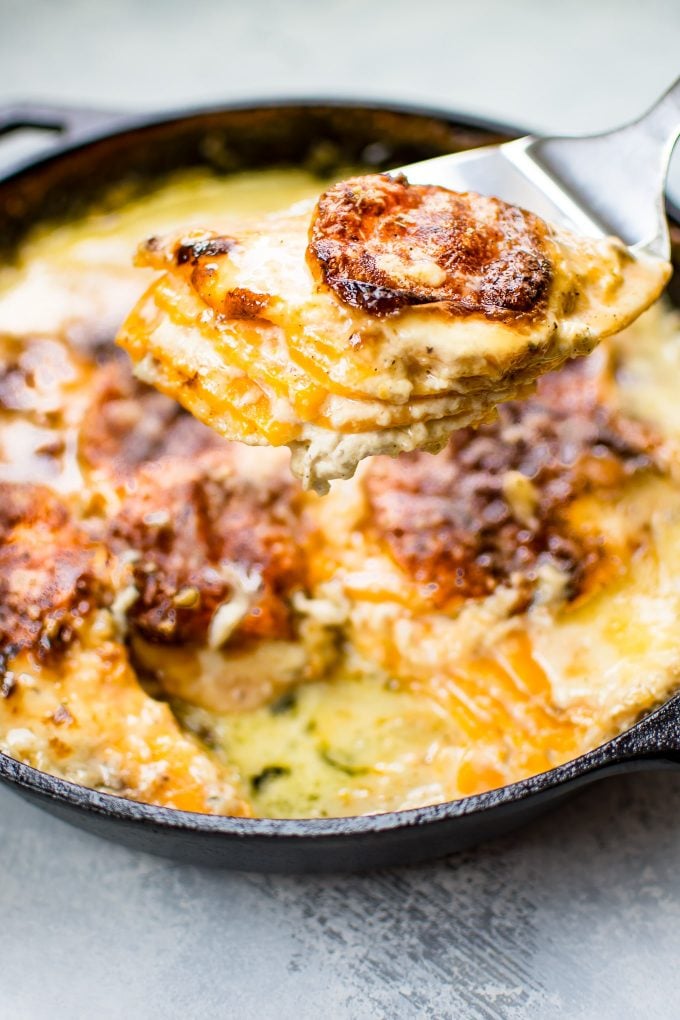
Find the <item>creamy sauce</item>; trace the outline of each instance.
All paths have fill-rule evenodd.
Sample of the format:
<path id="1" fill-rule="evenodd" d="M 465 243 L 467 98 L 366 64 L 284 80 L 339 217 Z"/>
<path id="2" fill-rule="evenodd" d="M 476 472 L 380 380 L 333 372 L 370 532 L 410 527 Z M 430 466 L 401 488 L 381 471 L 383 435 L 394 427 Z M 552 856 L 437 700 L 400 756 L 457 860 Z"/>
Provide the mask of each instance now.
<path id="1" fill-rule="evenodd" d="M 248 794 L 257 814 L 272 817 L 330 817 L 400 809 L 447 800 L 458 795 L 456 776 L 466 754 L 455 719 L 433 698 L 404 689 L 387 677 L 369 669 L 354 673 L 349 665 L 327 681 L 305 685 L 274 704 L 251 713 L 214 716 L 183 706 L 178 709 L 179 718 L 220 749 L 225 761 L 235 764 L 249 788 Z"/>
<path id="2" fill-rule="evenodd" d="M 665 434 L 680 438 L 680 404 L 679 393 L 680 369 L 680 310 L 671 310 L 661 301 L 655 305 L 630 327 L 615 338 L 614 350 L 618 400 L 623 409 L 639 418 L 652 422 Z"/>

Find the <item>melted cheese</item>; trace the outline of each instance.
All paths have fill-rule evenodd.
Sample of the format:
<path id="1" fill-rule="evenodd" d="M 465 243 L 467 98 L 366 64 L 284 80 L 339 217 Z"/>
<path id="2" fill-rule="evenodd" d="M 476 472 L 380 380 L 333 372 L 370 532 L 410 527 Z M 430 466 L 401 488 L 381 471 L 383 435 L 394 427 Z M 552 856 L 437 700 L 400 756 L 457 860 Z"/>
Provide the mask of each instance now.
<path id="1" fill-rule="evenodd" d="M 0 749 L 26 764 L 85 786 L 137 800 L 206 813 L 243 815 L 251 813 L 238 788 L 239 778 L 232 767 L 219 766 L 193 738 L 181 733 L 167 705 L 148 696 L 139 684 L 122 647 L 112 639 L 111 619 L 104 611 L 84 631 L 78 644 L 69 650 L 57 666 L 36 663 L 30 656 L 17 656 L 10 664 L 10 689 L 0 699 Z"/>
<path id="2" fill-rule="evenodd" d="M 213 716 L 181 705 L 178 715 L 187 727 L 210 736 L 212 742 L 223 749 L 224 759 L 237 765 L 242 776 L 249 780 L 252 802 L 258 814 L 273 817 L 329 817 L 399 809 L 444 800 L 460 795 L 456 776 L 467 751 L 457 722 L 434 698 L 399 688 L 384 675 L 364 668 L 354 672 L 349 665 L 327 680 L 299 688 L 295 696 L 248 714 Z"/>

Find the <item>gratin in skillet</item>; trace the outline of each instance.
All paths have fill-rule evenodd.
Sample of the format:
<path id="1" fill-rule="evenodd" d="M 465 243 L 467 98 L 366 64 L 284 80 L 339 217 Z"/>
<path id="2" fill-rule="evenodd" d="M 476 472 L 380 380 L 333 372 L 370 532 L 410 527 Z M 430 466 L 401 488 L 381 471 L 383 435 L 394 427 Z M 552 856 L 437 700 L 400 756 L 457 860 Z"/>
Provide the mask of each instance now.
<path id="1" fill-rule="evenodd" d="M 79 787 L 3 757 L 2 774 L 28 796 L 81 825 L 156 852 L 243 868 L 278 870 L 315 870 L 373 866 L 441 854 L 520 822 L 550 800 L 605 769 L 673 760 L 675 743 L 675 720 L 672 702 L 616 740 L 569 763 L 522 782 L 436 806 L 360 817 L 298 820 L 219 817 L 139 803 Z M 100 202 L 110 183 L 135 177 L 140 181 L 173 169 L 206 162 L 230 170 L 275 162 L 302 163 L 322 171 L 369 158 L 386 167 L 482 141 L 484 128 L 444 117 L 391 109 L 315 105 L 231 110 L 145 121 L 135 126 L 119 123 L 111 134 L 84 126 L 96 137 L 10 174 L 0 187 L 6 224 L 2 235 L 16 244 L 31 223 L 46 217 L 76 215 L 87 201 Z M 447 581 L 458 566 L 442 565 L 452 544 L 444 528 L 429 536 L 426 550 L 414 545 L 398 513 L 420 522 L 433 516 L 427 500 L 438 500 L 446 486 L 458 486 L 456 458 L 447 457 L 446 469 L 434 476 L 425 460 L 415 468 L 426 481 L 416 492 L 401 461 L 385 461 L 373 469 L 364 489 L 375 519 L 398 567 L 413 574 L 413 564 L 438 586 L 438 599 L 492 594 L 502 573 L 517 574 L 528 566 L 507 560 L 513 541 L 500 542 L 474 571 L 465 571 L 465 586 L 447 592 Z M 636 484 L 639 478 L 663 475 L 659 438 L 652 429 L 587 413 L 588 428 L 581 429 L 581 440 L 606 448 L 597 465 L 604 473 L 598 484 L 615 485 L 617 473 Z M 574 535 L 560 535 L 548 506 L 526 542 L 529 558 L 541 556 L 541 543 L 557 543 L 574 591 L 600 568 L 598 544 L 569 547 Z M 48 540 L 82 554 L 69 535 L 70 522 L 45 499 L 39 501 L 41 515 L 46 513 Z M 560 431 L 560 415 L 544 417 L 560 399 L 558 383 L 550 383 L 533 409 L 532 428 Z M 151 596 L 134 610 L 136 635 L 141 645 L 157 635 L 158 605 Z M 97 551 L 88 547 L 87 569 L 73 563 L 84 598 L 96 601 Z M 483 485 L 483 471 L 478 469 L 476 483 L 465 486 L 468 512 L 482 512 L 495 502 Z M 139 507 L 122 506 L 117 519 L 115 540 L 123 543 L 134 529 Z M 58 124 L 60 115 L 44 111 L 7 114 L 7 126 L 30 122 Z M 182 435 L 182 425 L 162 419 L 163 442 L 196 443 L 196 436 Z M 576 421 L 594 396 L 590 369 L 579 387 L 581 405 L 568 408 Z M 31 509 L 8 501 L 4 526 L 12 529 Z M 116 367 L 108 369 L 110 391 L 125 402 L 125 386 Z M 466 550 L 480 538 L 475 534 L 460 537 L 465 521 L 447 521 Z M 509 446 L 504 472 L 521 471 L 518 449 Z M 480 456 L 469 449 L 479 437 L 463 435 L 459 442 L 468 461 Z M 95 433 L 90 458 L 106 450 L 106 437 Z M 209 439 L 193 450 L 199 458 L 214 456 Z M 356 632 L 368 635 L 376 623 L 362 604 L 372 627 L 358 620 Z M 584 479 L 556 479 L 578 491 Z M 526 584 L 519 578 L 516 596 L 527 598 Z M 239 805 L 226 799 L 220 809 L 238 812 Z M 491 428 L 512 428 L 513 409 L 510 418 Z M 86 177 L 95 193 L 87 195 L 81 183 Z M 282 516 L 298 511 L 286 504 Z M 203 626 L 197 618 L 191 616 L 191 627 Z M 285 565 L 294 579 L 297 566 Z M 282 488 L 275 497 L 287 502 Z M 548 459 L 543 469 L 554 475 Z M 69 120 L 78 132 L 78 117 Z M 30 644 L 36 633 L 21 638 Z M 158 491 L 152 478 L 149 492 Z"/>

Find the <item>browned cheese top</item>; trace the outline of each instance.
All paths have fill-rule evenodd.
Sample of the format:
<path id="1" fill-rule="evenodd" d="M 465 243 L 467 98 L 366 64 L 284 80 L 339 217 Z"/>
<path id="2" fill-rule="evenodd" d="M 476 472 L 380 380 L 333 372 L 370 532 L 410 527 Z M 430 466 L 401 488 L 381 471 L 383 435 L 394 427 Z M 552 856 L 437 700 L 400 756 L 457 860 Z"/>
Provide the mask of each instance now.
<path id="1" fill-rule="evenodd" d="M 446 450 L 435 458 L 421 451 L 394 459 L 377 457 L 368 468 L 365 483 L 374 527 L 401 568 L 415 581 L 431 588 L 431 600 L 440 606 L 453 598 L 478 598 L 490 594 L 500 583 L 531 586 L 541 563 L 550 562 L 567 575 L 571 599 L 577 595 L 605 550 L 596 537 L 575 532 L 569 522 L 569 507 L 577 497 L 596 490 L 603 496 L 616 490 L 627 477 L 653 466 L 655 439 L 644 426 L 618 415 L 598 400 L 598 380 L 586 362 L 574 362 L 560 372 L 543 377 L 534 396 L 524 402 L 510 402 L 500 407 L 497 419 L 492 424 L 455 431 Z M 518 519 L 506 487 L 510 472 L 522 474 L 532 484 L 529 510 Z"/>
<path id="2" fill-rule="evenodd" d="M 133 565 L 134 583 L 140 594 L 129 611 L 130 626 L 151 640 L 166 642 L 205 641 L 213 612 L 234 594 L 234 577 L 222 565 L 233 562 L 244 575 L 253 575 L 254 602 L 239 627 L 238 638 L 291 638 L 290 592 L 305 584 L 305 522 L 296 504 L 296 490 L 283 472 L 253 482 L 236 472 L 229 447 L 196 457 L 168 458 L 158 464 L 139 469 L 117 516 L 110 522 L 108 540 L 116 553 L 132 548 L 138 556 Z"/>
<path id="3" fill-rule="evenodd" d="M 123 360 L 110 360 L 99 369 L 92 382 L 92 398 L 84 415 L 79 434 L 79 453 L 85 465 L 122 479 L 131 476 L 137 468 L 170 457 L 190 460 L 209 449 L 223 449 L 227 444 L 211 430 L 186 413 L 178 404 L 134 379 L 128 366 Z"/>
<path id="4" fill-rule="evenodd" d="M 313 272 L 346 304 L 381 317 L 409 306 L 437 303 L 453 316 L 479 314 L 491 319 L 515 321 L 518 317 L 535 315 L 544 304 L 551 279 L 551 267 L 545 242 L 547 226 L 537 216 L 499 200 L 472 193 L 457 193 L 437 186 L 409 184 L 405 177 L 382 174 L 357 177 L 334 184 L 320 197 L 311 226 L 307 259 Z"/>
<path id="5" fill-rule="evenodd" d="M 73 637 L 81 621 L 103 597 L 101 574 L 106 556 L 72 520 L 67 507 L 45 485 L 0 483 L 0 659 L 3 663 L 22 650 L 30 650 L 39 658 L 46 658 L 50 652 L 65 647 Z"/>
<path id="6" fill-rule="evenodd" d="M 250 475 L 243 462 L 249 456 L 188 415 L 171 400 L 135 381 L 126 365 L 112 360 L 98 371 L 92 400 L 80 431 L 80 455 L 87 466 L 110 476 L 123 489 L 120 509 L 104 526 L 91 525 L 108 547 L 118 555 L 133 551 L 132 578 L 139 595 L 127 611 L 130 626 L 151 640 L 166 642 L 204 641 L 214 610 L 233 595 L 233 583 L 222 564 L 233 562 L 245 573 L 254 573 L 260 582 L 250 612 L 239 626 L 239 637 L 290 637 L 290 609 L 286 597 L 304 582 L 305 539 L 308 529 L 298 490 L 283 462 Z"/>

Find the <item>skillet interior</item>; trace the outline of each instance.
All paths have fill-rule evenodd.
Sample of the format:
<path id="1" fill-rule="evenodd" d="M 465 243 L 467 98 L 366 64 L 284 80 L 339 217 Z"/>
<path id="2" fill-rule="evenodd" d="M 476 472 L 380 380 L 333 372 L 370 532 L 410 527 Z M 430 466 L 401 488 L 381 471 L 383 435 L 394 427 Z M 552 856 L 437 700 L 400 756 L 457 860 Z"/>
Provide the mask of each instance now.
<path id="1" fill-rule="evenodd" d="M 339 165 L 360 161 L 382 168 L 501 138 L 504 133 L 465 121 L 388 109 L 334 106 L 286 106 L 229 110 L 141 124 L 45 161 L 0 183 L 0 232 L 7 256 L 35 222 L 77 216 L 93 204 L 114 203 L 143 189 L 168 171 L 203 164 L 224 171 L 293 162 L 328 171 Z M 128 802 L 48 777 L 6 758 L 0 762 L 0 775 L 58 814 L 83 826 L 155 852 L 236 867 L 269 870 L 332 870 L 380 865 L 442 854 L 519 823 L 575 783 L 583 782 L 603 767 L 619 768 L 664 746 L 660 738 L 674 717 L 668 705 L 630 733 L 564 767 L 504 789 L 451 804 L 385 815 L 323 821 L 278 821 L 211 818 Z"/>

